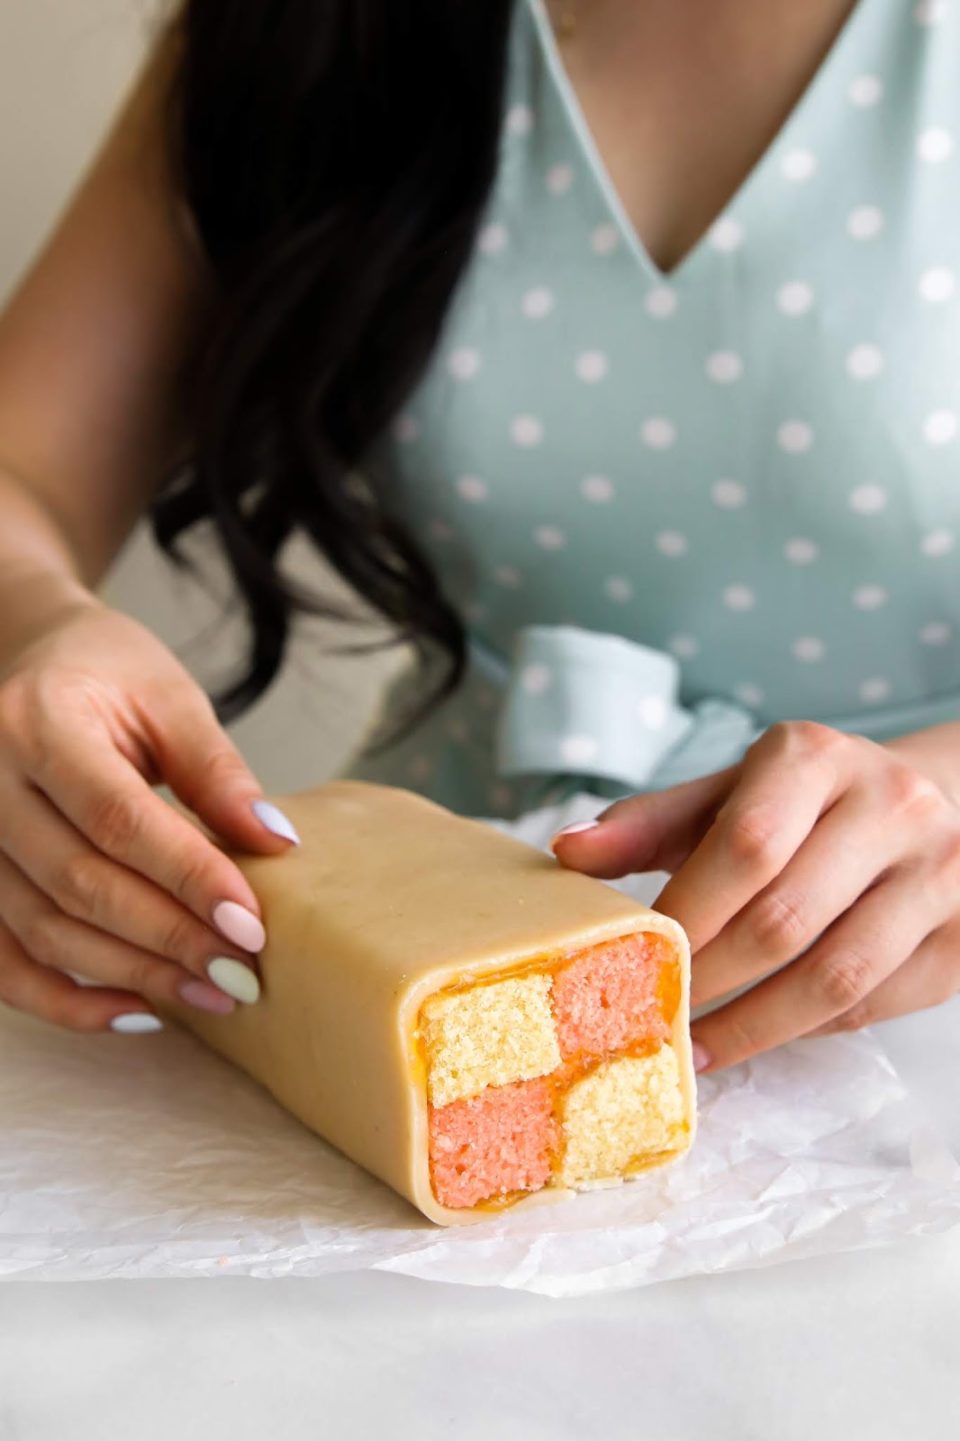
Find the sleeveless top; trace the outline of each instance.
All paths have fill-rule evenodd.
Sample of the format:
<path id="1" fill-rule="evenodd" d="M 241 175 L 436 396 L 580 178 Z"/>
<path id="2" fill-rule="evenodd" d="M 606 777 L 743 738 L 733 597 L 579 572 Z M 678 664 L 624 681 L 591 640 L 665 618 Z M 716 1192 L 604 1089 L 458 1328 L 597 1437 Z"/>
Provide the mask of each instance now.
<path id="1" fill-rule="evenodd" d="M 777 136 L 709 231 L 669 275 L 657 270 L 623 209 L 568 80 L 542 0 L 515 0 L 498 171 L 486 214 L 428 370 L 376 450 L 372 484 L 418 538 L 471 631 L 470 665 L 464 686 L 408 737 L 347 773 L 417 790 L 464 813 L 506 817 L 575 788 L 610 796 L 683 780 L 735 760 L 754 736 L 777 719 L 806 717 L 880 739 L 960 714 L 960 0 L 858 0 L 823 64 Z M 408 702 L 408 681 L 398 682 L 387 701 L 388 716 Z"/>

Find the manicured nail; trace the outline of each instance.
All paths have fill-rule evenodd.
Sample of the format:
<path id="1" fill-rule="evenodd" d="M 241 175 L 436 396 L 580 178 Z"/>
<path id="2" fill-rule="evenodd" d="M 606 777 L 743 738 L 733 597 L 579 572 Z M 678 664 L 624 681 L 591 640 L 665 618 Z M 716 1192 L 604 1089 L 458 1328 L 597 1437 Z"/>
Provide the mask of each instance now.
<path id="1" fill-rule="evenodd" d="M 225 900 L 216 904 L 212 914 L 214 923 L 223 935 L 241 949 L 255 953 L 263 949 L 266 941 L 265 930 L 260 920 L 248 909 L 236 902 Z"/>
<path id="2" fill-rule="evenodd" d="M 712 1058 L 710 1054 L 702 1044 L 696 1041 L 692 1041 L 692 1058 L 695 1071 L 699 1073 L 704 1070 L 711 1064 Z"/>
<path id="3" fill-rule="evenodd" d="M 115 1032 L 123 1034 L 145 1034 L 157 1032 L 164 1029 L 162 1021 L 153 1014 L 144 1012 L 122 1014 L 113 1018 L 110 1023 L 111 1029 Z"/>
<path id="4" fill-rule="evenodd" d="M 572 823 L 562 828 L 554 834 L 551 840 L 551 846 L 555 844 L 559 839 L 597 827 L 600 822 L 596 819 L 591 819 L 583 821 Z"/>
<path id="5" fill-rule="evenodd" d="M 252 803 L 253 812 L 267 830 L 276 835 L 297 845 L 301 844 L 300 838 L 290 819 L 278 808 L 266 800 L 258 800 Z"/>
<path id="6" fill-rule="evenodd" d="M 254 1004 L 260 997 L 260 985 L 258 977 L 251 967 L 235 959 L 223 957 L 212 960 L 207 967 L 207 973 L 211 981 L 230 997 L 246 1004 Z"/>
<path id="7" fill-rule="evenodd" d="M 216 987 L 200 980 L 192 979 L 181 984 L 178 993 L 182 1000 L 200 1010 L 213 1014 L 225 1015 L 234 1012 L 236 1005 L 235 1000 Z"/>

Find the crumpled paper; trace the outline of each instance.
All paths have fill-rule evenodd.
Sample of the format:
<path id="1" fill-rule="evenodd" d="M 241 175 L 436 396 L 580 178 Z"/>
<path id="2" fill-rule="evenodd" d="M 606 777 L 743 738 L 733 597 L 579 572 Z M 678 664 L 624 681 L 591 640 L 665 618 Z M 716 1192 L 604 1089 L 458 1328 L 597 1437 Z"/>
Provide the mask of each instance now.
<path id="1" fill-rule="evenodd" d="M 571 1296 L 878 1245 L 904 1237 L 941 1231 L 960 1222 L 960 1167 L 912 1101 L 877 1039 L 865 1033 L 802 1041 L 700 1082 L 699 1138 L 687 1159 L 626 1184 L 461 1228 L 437 1229 L 383 1185 L 318 1140 L 253 1082 L 185 1033 L 172 1030 L 150 1037 L 86 1036 L 63 1032 L 0 1007 L 0 1277 L 44 1279 L 146 1278 L 236 1274 L 275 1278 L 371 1268 L 442 1281 L 516 1288 L 554 1296 Z M 604 803 L 583 794 L 499 827 L 541 846 L 560 824 L 596 813 Z M 662 878 L 647 876 L 616 883 L 645 901 L 653 898 Z"/>

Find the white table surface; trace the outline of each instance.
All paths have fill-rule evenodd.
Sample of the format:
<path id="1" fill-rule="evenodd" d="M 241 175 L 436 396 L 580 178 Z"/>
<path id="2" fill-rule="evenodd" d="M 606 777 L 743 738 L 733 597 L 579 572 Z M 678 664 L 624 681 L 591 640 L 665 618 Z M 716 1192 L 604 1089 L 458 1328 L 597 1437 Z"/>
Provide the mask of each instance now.
<path id="1" fill-rule="evenodd" d="M 560 1302 L 522 1293 L 448 1286 L 371 1273 L 316 1279 L 64 1283 L 0 1282 L 0 1441 L 358 1441 L 384 1434 L 394 1441 L 563 1441 L 569 1437 L 632 1441 L 804 1441 L 839 1438 L 845 1441 L 955 1441 L 960 1435 L 960 1230 L 886 1249 L 673 1283 L 602 1297 Z M 948 1006 L 884 1026 L 882 1037 L 900 1071 L 960 1154 L 960 1000 Z"/>

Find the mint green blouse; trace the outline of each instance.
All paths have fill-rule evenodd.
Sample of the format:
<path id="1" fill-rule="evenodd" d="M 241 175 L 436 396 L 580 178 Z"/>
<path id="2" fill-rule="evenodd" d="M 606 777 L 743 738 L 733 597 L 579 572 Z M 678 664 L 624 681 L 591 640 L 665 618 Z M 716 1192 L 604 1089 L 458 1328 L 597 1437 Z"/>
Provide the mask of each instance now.
<path id="1" fill-rule="evenodd" d="M 773 720 L 803 716 L 880 738 L 960 714 L 960 0 L 859 0 L 820 70 L 777 137 L 707 234 L 669 275 L 654 265 L 621 205 L 564 70 L 542 0 L 515 0 L 498 174 L 485 218 L 428 371 L 377 450 L 371 473 L 385 504 L 415 532 L 471 629 L 471 663 L 465 685 L 409 738 L 349 774 L 414 788 L 466 813 L 507 816 L 575 788 L 609 795 L 673 783 L 732 761 Z M 407 704 L 402 683 L 388 709 Z"/>

